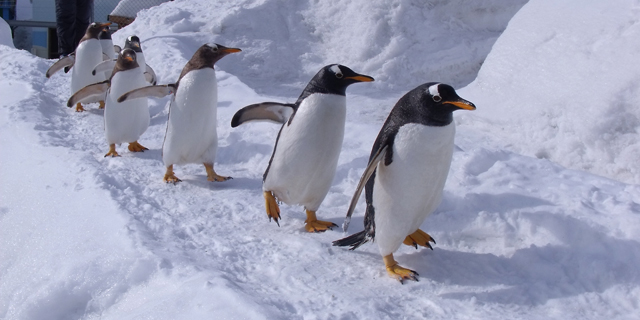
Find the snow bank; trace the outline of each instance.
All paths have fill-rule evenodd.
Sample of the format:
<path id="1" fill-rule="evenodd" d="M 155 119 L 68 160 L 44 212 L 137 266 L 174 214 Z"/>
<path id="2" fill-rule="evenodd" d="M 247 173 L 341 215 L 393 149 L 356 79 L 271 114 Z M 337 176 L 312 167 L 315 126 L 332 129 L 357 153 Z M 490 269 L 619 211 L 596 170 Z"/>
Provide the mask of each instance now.
<path id="1" fill-rule="evenodd" d="M 307 82 L 320 67 L 332 63 L 341 63 L 359 72 L 373 76 L 376 80 L 368 90 L 373 94 L 380 91 L 404 91 L 428 81 L 443 81 L 459 87 L 472 81 L 494 42 L 512 16 L 526 1 L 491 0 L 435 1 L 390 0 L 324 1 L 297 1 L 291 2 L 275 0 L 239 1 L 185 1 L 167 3 L 140 13 L 135 22 L 117 33 L 119 42 L 131 34 L 138 34 L 143 41 L 179 41 L 182 46 L 191 47 L 195 44 L 214 41 L 244 49 L 239 61 L 220 61 L 220 68 L 239 77 L 241 81 L 262 92 L 266 86 L 272 94 L 274 85 L 284 85 L 278 89 L 283 94 L 294 95 L 300 86 Z M 193 52 L 182 52 L 188 59 Z"/>
<path id="2" fill-rule="evenodd" d="M 110 14 L 111 15 L 129 17 L 134 19 L 139 11 L 153 7 L 169 1 L 170 0 L 121 0 Z"/>
<path id="3" fill-rule="evenodd" d="M 0 18 L 0 45 L 8 46 L 12 48 L 15 48 L 13 42 L 11 31 L 10 27 L 4 19 Z"/>
<path id="4" fill-rule="evenodd" d="M 637 60 L 640 53 L 640 13 L 637 1 L 617 1 L 616 5 L 598 0 L 560 1 L 532 0 L 511 20 L 506 31 L 497 41 L 474 82 L 461 93 L 478 105 L 478 113 L 463 116 L 471 126 L 477 125 L 512 150 L 541 158 L 546 158 L 568 167 L 588 171 L 631 183 L 640 183 L 640 65 Z M 470 119 L 477 116 L 486 120 L 483 124 L 476 124 Z"/>

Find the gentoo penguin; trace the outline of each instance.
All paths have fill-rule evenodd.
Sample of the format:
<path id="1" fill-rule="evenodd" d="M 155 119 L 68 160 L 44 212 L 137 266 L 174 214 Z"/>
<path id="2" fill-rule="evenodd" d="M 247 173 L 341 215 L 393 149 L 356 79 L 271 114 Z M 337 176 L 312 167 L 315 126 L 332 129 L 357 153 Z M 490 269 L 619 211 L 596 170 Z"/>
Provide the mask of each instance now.
<path id="1" fill-rule="evenodd" d="M 316 212 L 329 190 L 334 176 L 343 140 L 346 114 L 346 88 L 353 83 L 374 81 L 372 77 L 356 73 L 346 66 L 333 64 L 324 67 L 313 77 L 294 104 L 284 104 L 273 102 L 265 102 L 244 107 L 234 115 L 231 125 L 235 127 L 249 120 L 272 120 L 283 124 L 277 137 L 273 153 L 263 177 L 263 193 L 265 200 L 267 215 L 279 225 L 280 213 L 277 200 L 289 204 L 298 204 L 304 206 L 306 213 L 305 229 L 309 232 L 322 232 L 337 225 L 330 222 L 317 220 Z"/>
<path id="2" fill-rule="evenodd" d="M 125 49 L 131 49 L 136 52 L 138 64 L 140 65 L 141 69 L 140 69 L 148 83 L 155 85 L 157 80 L 156 75 L 153 69 L 145 62 L 145 58 L 141 48 L 139 38 L 135 35 L 127 38 L 125 42 Z M 117 59 L 104 59 L 106 60 L 94 67 L 93 74 L 100 72 L 108 72 L 114 68 Z M 118 48 L 115 45 L 114 48 Z"/>
<path id="3" fill-rule="evenodd" d="M 129 48 L 135 51 L 138 58 L 138 62 L 143 71 L 145 78 L 150 84 L 155 85 L 157 80 L 156 75 L 153 69 L 147 64 L 146 65 L 146 60 L 144 54 L 142 50 L 141 43 L 139 37 L 132 35 L 126 39 L 124 48 Z"/>
<path id="4" fill-rule="evenodd" d="M 116 60 L 116 52 L 114 49 L 113 41 L 112 41 L 110 28 L 106 25 L 100 33 L 99 38 L 102 49 L 103 55 L 103 61 L 112 60 Z M 111 69 L 105 72 L 106 78 L 110 78 L 113 67 Z"/>
<path id="5" fill-rule="evenodd" d="M 103 28 L 108 26 L 112 23 L 99 23 L 93 22 L 87 29 L 84 36 L 80 41 L 74 53 L 61 59 L 57 62 L 46 72 L 47 79 L 56 72 L 65 67 L 73 66 L 71 78 L 71 90 L 72 94 L 89 85 L 103 81 L 107 78 L 104 73 L 91 74 L 94 67 L 103 61 L 103 56 L 102 47 L 98 38 Z M 79 102 L 76 106 L 76 112 L 80 112 L 84 111 L 83 105 Z M 100 108 L 104 108 L 104 100 L 100 101 Z"/>
<path id="6" fill-rule="evenodd" d="M 106 96 L 106 104 L 104 115 L 106 140 L 109 145 L 109 150 L 105 157 L 110 156 L 114 157 L 119 156 L 116 150 L 116 144 L 128 142 L 128 149 L 133 152 L 141 152 L 148 149 L 136 142 L 149 126 L 150 118 L 147 99 L 138 99 L 121 102 L 116 101 L 118 97 L 133 89 L 143 88 L 147 85 L 136 61 L 136 53 L 130 49 L 124 49 L 118 58 L 111 79 L 85 87 L 72 96 L 66 104 L 70 107 L 77 102 L 94 102 Z"/>
<path id="7" fill-rule="evenodd" d="M 111 33 L 109 26 L 105 26 L 99 35 L 99 38 L 102 49 L 103 55 L 103 60 L 116 59 L 116 54 L 115 47 L 112 40 Z"/>
<path id="8" fill-rule="evenodd" d="M 207 175 L 208 181 L 225 181 L 232 178 L 218 175 L 214 170 L 214 162 L 217 150 L 217 82 L 214 67 L 215 63 L 228 54 L 242 51 L 236 48 L 228 48 L 218 44 L 205 44 L 198 49 L 182 70 L 178 80 L 175 84 L 151 86 L 131 91 L 118 98 L 118 102 L 144 97 L 162 97 L 174 93 L 169 110 L 168 126 L 164 140 L 162 154 L 163 161 L 166 166 L 166 172 L 163 180 L 168 183 L 176 183 L 181 181 L 173 172 L 173 164 L 200 163 L 204 164 Z"/>
<path id="9" fill-rule="evenodd" d="M 426 217 L 434 211 L 441 201 L 443 190 L 450 166 L 454 147 L 455 126 L 453 121 L 452 112 L 460 109 L 475 110 L 474 104 L 459 97 L 451 86 L 440 83 L 427 83 L 417 87 L 403 96 L 391 111 L 375 141 L 370 155 L 369 162 L 354 193 L 343 228 L 346 232 L 352 214 L 364 186 L 365 189 L 366 209 L 363 231 L 333 242 L 337 246 L 350 246 L 352 250 L 369 241 L 375 239 L 389 274 L 401 282 L 406 279 L 418 281 L 416 272 L 399 266 L 392 255 L 402 243 L 416 247 L 418 245 L 432 248 L 429 242 L 435 242 L 431 236 L 419 229 Z"/>

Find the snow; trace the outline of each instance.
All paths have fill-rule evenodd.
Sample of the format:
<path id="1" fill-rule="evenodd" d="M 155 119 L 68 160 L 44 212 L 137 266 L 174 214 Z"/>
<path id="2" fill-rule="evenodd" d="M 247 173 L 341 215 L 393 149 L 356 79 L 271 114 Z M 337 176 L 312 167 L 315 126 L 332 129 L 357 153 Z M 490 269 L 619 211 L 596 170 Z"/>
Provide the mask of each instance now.
<path id="1" fill-rule="evenodd" d="M 159 5 L 170 0 L 146 0 L 142 1 L 138 0 L 121 0 L 110 14 L 111 15 L 128 17 L 135 18 L 138 12 L 142 10 L 151 8 L 151 7 Z"/>
<path id="2" fill-rule="evenodd" d="M 488 134 L 505 136 L 501 143 L 510 150 L 532 156 L 549 159 L 564 166 L 587 171 L 630 183 L 640 183 L 640 103 L 640 65 L 636 62 L 640 49 L 640 4 L 636 1 L 619 1 L 613 6 L 603 1 L 591 0 L 587 1 L 565 1 L 557 4 L 551 1 L 532 1 L 515 16 L 488 56 L 475 82 L 463 91 L 473 102 L 487 107 L 476 116 L 486 119 L 484 128 Z M 562 23 L 551 23 L 560 19 Z M 551 4 L 555 9 L 549 10 Z"/>
<path id="3" fill-rule="evenodd" d="M 619 0 L 615 6 L 593 0 L 542 1 L 424 1 L 281 2 L 276 0 L 232 1 L 183 0 L 170 2 L 141 12 L 134 23 L 112 35 L 117 45 L 132 33 L 140 36 L 147 63 L 155 69 L 160 84 L 175 82 L 184 64 L 201 44 L 214 42 L 244 50 L 221 60 L 216 67 L 219 87 L 217 173 L 235 178 L 223 183 L 208 182 L 202 165 L 176 166 L 175 173 L 184 181 L 175 186 L 162 183 L 161 145 L 166 128 L 169 98 L 149 100 L 151 125 L 139 142 L 151 150 L 138 154 L 123 151 L 120 158 L 103 158 L 106 149 L 102 112 L 92 105 L 81 115 L 64 106 L 69 96 L 70 74 L 59 73 L 47 80 L 43 74 L 53 62 L 0 44 L 0 275 L 0 319 L 417 319 L 636 319 L 640 309 L 640 190 L 637 172 L 638 127 L 637 64 L 630 59 L 638 54 L 638 1 Z M 333 184 L 317 215 L 340 226 L 379 129 L 396 100 L 419 84 L 433 81 L 454 84 L 460 96 L 473 102 L 479 109 L 456 113 L 456 146 L 442 204 L 421 227 L 438 241 L 434 251 L 403 246 L 394 254 L 400 264 L 420 272 L 420 282 L 399 283 L 387 276 L 375 243 L 350 251 L 330 245 L 345 235 L 338 230 L 309 235 L 303 228 L 305 216 L 301 207 L 282 205 L 281 228 L 266 219 L 260 185 L 279 127 L 269 123 L 249 123 L 233 129 L 229 124 L 234 113 L 243 106 L 264 101 L 294 102 L 305 84 L 322 65 L 341 63 L 357 72 L 373 76 L 377 81 L 348 88 L 345 138 Z M 364 199 L 360 200 L 350 228 L 354 233 L 362 229 Z M 0 43 L 7 35 L 0 27 Z"/>

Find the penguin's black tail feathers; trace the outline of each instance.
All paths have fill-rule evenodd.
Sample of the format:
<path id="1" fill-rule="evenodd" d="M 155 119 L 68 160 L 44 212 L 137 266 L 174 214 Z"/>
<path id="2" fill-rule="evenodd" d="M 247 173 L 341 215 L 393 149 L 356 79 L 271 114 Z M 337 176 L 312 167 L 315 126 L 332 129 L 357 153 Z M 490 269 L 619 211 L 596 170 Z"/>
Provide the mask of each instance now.
<path id="1" fill-rule="evenodd" d="M 349 236 L 332 242 L 333 246 L 351 246 L 350 250 L 354 250 L 360 246 L 368 242 L 370 238 L 366 232 L 366 230 L 362 231 Z"/>

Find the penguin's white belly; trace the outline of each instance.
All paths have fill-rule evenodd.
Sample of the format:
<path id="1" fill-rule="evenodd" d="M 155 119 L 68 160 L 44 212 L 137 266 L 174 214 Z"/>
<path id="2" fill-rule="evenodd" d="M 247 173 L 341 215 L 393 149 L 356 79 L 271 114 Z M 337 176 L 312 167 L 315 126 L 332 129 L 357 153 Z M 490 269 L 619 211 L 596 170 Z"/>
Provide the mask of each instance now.
<path id="1" fill-rule="evenodd" d="M 392 163 L 387 167 L 382 160 L 377 168 L 373 192 L 373 204 L 375 211 L 375 241 L 378 245 L 381 254 L 385 256 L 397 250 L 407 235 L 416 231 L 427 216 L 433 212 L 441 202 L 443 190 L 451 163 L 454 143 L 455 127 L 453 123 L 443 127 L 427 126 L 413 123 L 402 126 L 394 139 Z"/>
<path id="2" fill-rule="evenodd" d="M 117 57 L 116 56 L 112 40 L 110 39 L 99 39 L 100 42 L 103 54 L 103 60 L 107 60 L 104 57 L 105 54 L 108 58 L 109 59 L 114 59 Z"/>
<path id="3" fill-rule="evenodd" d="M 71 85 L 72 94 L 78 91 L 86 86 L 106 80 L 105 74 L 101 72 L 94 75 L 91 74 L 96 65 L 103 61 L 102 47 L 98 39 L 90 39 L 81 42 L 76 49 L 75 62 L 72 68 Z"/>
<path id="4" fill-rule="evenodd" d="M 116 55 L 114 49 L 113 43 L 111 39 L 99 39 L 102 48 L 103 56 L 103 60 L 111 60 L 116 59 Z M 105 75 L 105 79 L 106 79 L 110 78 L 112 74 L 112 70 L 109 70 L 104 73 Z M 105 57 L 106 54 L 106 59 Z"/>
<path id="5" fill-rule="evenodd" d="M 166 166 L 175 164 L 196 163 L 214 163 L 217 149 L 217 84 L 215 72 L 212 68 L 205 68 L 191 71 L 180 80 L 178 89 L 170 107 L 168 126 L 163 147 L 163 160 Z"/>
<path id="6" fill-rule="evenodd" d="M 146 60 L 143 52 L 136 52 L 136 60 L 140 67 L 140 70 L 143 74 L 146 70 Z"/>
<path id="7" fill-rule="evenodd" d="M 270 167 L 263 185 L 263 190 L 273 192 L 278 199 L 286 203 L 304 205 L 307 210 L 316 211 L 324 199 L 330 188 L 335 172 L 343 140 L 346 114 L 346 97 L 332 94 L 313 94 L 303 100 L 295 114 L 290 125 L 285 123 L 282 129 Z"/>
<path id="8" fill-rule="evenodd" d="M 117 98 L 127 92 L 147 85 L 142 74 L 140 72 L 139 68 L 117 72 L 111 80 L 111 85 L 107 97 L 104 114 L 105 128 L 106 139 L 109 144 L 116 144 L 137 141 L 149 126 L 150 118 L 148 107 L 148 103 L 147 98 L 133 99 L 118 103 Z"/>

